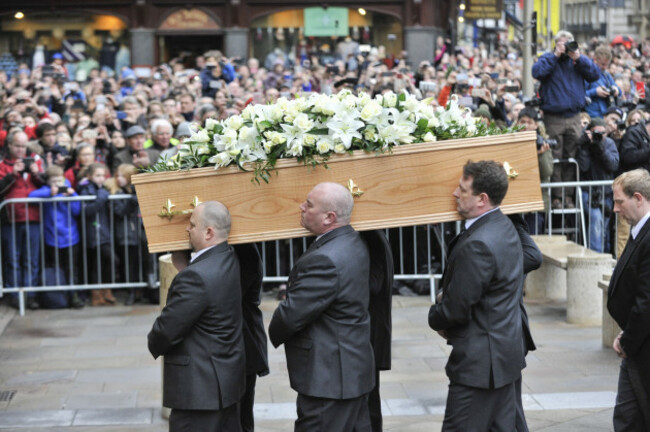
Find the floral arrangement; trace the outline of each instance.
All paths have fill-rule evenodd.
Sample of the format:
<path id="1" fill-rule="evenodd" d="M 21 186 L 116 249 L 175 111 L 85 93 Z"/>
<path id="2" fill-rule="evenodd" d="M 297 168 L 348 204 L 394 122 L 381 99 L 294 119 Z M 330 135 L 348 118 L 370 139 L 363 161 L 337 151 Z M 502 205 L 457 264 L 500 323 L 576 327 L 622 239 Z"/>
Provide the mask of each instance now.
<path id="1" fill-rule="evenodd" d="M 446 107 L 433 108 L 429 99 L 421 100 L 408 93 L 395 94 L 391 92 L 372 98 L 364 92 L 356 96 L 348 90 L 334 95 L 316 94 L 291 100 L 280 98 L 275 104 L 247 106 L 241 113 L 222 121 L 208 119 L 204 128 L 192 125 L 192 136 L 186 139 L 175 156 L 162 159 L 147 171 L 153 172 L 181 170 L 209 166 L 217 168 L 236 164 L 241 170 L 254 172 L 253 182 L 268 181 L 278 158 L 296 158 L 307 166 L 326 164 L 331 154 L 350 153 L 355 150 L 381 153 L 390 152 L 393 147 L 415 143 L 510 133 L 516 129 L 499 129 L 494 124 L 488 125 L 473 117 L 470 109 L 459 106 L 456 98 L 452 97 Z"/>

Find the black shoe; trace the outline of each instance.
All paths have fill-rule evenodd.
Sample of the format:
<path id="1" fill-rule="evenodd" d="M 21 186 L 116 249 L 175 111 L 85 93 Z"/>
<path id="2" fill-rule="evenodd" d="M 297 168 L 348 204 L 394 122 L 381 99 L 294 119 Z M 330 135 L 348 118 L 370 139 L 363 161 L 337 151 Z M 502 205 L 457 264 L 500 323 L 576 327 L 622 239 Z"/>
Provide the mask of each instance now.
<path id="1" fill-rule="evenodd" d="M 27 299 L 27 308 L 31 310 L 35 310 L 40 308 L 40 305 L 36 299 Z"/>
<path id="2" fill-rule="evenodd" d="M 75 309 L 80 309 L 84 308 L 85 304 L 84 303 L 79 297 L 79 295 L 75 292 L 71 294 L 70 302 L 70 306 Z"/>
<path id="3" fill-rule="evenodd" d="M 134 290 L 130 290 L 124 304 L 128 306 L 133 305 L 135 301 L 135 294 Z"/>

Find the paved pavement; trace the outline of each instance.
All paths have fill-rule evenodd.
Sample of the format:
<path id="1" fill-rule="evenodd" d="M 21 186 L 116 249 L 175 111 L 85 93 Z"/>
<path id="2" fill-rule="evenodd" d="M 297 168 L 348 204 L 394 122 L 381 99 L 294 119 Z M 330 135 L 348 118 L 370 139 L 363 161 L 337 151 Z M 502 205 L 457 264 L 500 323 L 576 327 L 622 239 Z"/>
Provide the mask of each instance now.
<path id="1" fill-rule="evenodd" d="M 86 308 L 82 310 L 46 310 L 30 311 L 22 318 L 6 306 L 0 304 L 0 429 L 23 431 L 166 431 L 167 423 L 161 416 L 161 384 L 160 361 L 152 359 L 146 348 L 146 336 L 158 312 L 157 306 L 145 305 Z M 539 349 L 529 354 L 523 381 L 524 402 L 530 430 L 550 432 L 612 431 L 612 408 L 614 404 L 619 361 L 612 351 L 602 346 L 600 328 L 570 325 L 565 322 L 565 310 L 563 304 L 528 304 L 532 330 Z M 450 349 L 427 325 L 428 297 L 393 297 L 393 370 L 382 373 L 382 393 L 386 431 L 411 432 L 440 430 L 448 382 L 443 369 Z M 271 375 L 258 379 L 256 405 L 256 430 L 261 432 L 290 431 L 295 417 L 295 393 L 289 387 L 283 350 L 270 347 Z M 278 302 L 267 295 L 262 305 L 267 324 Z"/>

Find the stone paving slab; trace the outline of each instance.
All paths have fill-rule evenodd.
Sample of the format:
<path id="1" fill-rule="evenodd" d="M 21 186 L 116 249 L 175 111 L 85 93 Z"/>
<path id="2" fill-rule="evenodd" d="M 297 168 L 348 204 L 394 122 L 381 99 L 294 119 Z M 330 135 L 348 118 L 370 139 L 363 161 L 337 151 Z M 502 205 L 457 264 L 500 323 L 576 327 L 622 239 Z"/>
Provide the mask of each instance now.
<path id="1" fill-rule="evenodd" d="M 18 390 L 12 402 L 0 402 L 0 429 L 27 431 L 167 431 L 167 421 L 161 418 L 161 382 L 160 359 L 154 360 L 146 350 L 146 335 L 160 310 L 151 304 L 130 307 L 86 308 L 82 310 L 28 311 L 25 317 L 13 316 L 4 333 L 0 333 L 0 390 Z M 531 431 L 611 431 L 611 418 L 620 361 L 610 348 L 601 346 L 600 328 L 569 325 L 565 322 L 566 310 L 564 304 L 530 304 L 528 308 L 533 333 L 539 349 L 529 354 L 523 380 L 524 402 Z M 441 338 L 427 327 L 428 297 L 393 298 L 393 370 L 381 373 L 383 406 L 386 431 L 413 432 L 439 430 L 443 418 L 448 381 L 444 369 L 450 348 Z M 296 393 L 289 387 L 283 348 L 275 349 L 269 344 L 271 374 L 257 380 L 256 431 L 285 431 L 293 429 Z M 266 296 L 261 304 L 267 326 L 278 302 Z M 2 321 L 2 308 L 0 304 L 0 325 Z"/>

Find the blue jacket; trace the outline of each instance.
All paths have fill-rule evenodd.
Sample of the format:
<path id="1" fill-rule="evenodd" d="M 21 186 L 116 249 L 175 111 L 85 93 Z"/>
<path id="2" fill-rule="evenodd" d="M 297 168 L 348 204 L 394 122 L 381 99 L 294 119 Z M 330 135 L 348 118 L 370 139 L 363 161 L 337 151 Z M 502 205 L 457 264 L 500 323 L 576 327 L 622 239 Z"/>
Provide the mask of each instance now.
<path id="1" fill-rule="evenodd" d="M 597 90 L 600 86 L 609 88 L 614 87 L 618 89 L 618 94 L 622 96 L 622 91 L 616 84 L 609 72 L 604 72 L 600 71 L 598 80 L 591 82 L 585 81 L 586 95 L 592 102 L 586 105 L 585 110 L 592 118 L 596 117 L 603 118 L 609 106 L 608 98 L 602 98 L 597 95 Z"/>
<path id="2" fill-rule="evenodd" d="M 64 248 L 78 244 L 80 239 L 77 219 L 81 210 L 81 203 L 78 201 L 70 202 L 43 202 L 44 241 L 49 246 L 59 248 Z M 29 198 L 52 198 L 50 186 L 43 186 L 29 194 Z M 69 181 L 65 180 L 65 186 L 70 187 Z M 56 197 L 61 197 L 65 195 L 57 193 Z M 78 196 L 76 192 L 71 196 Z"/>
<path id="3" fill-rule="evenodd" d="M 619 167 L 619 153 L 615 143 L 610 137 L 604 137 L 600 143 L 592 143 L 589 139 L 586 134 L 583 134 L 578 141 L 579 148 L 576 157 L 581 173 L 581 180 L 589 181 L 594 180 L 608 180 L 613 178 Z"/>
<path id="4" fill-rule="evenodd" d="M 86 248 L 94 248 L 100 245 L 109 244 L 111 239 L 110 224 L 109 191 L 102 187 L 99 187 L 92 182 L 88 182 L 80 187 L 80 195 L 96 195 L 95 201 L 83 201 L 83 206 L 85 213 Z"/>
<path id="5" fill-rule="evenodd" d="M 542 101 L 541 109 L 545 112 L 570 117 L 580 112 L 585 105 L 585 81 L 590 82 L 596 81 L 600 75 L 600 69 L 587 57 L 582 54 L 575 63 L 568 57 L 556 57 L 552 51 L 542 55 L 533 66 L 532 71 L 533 77 L 541 82 L 539 90 Z"/>

